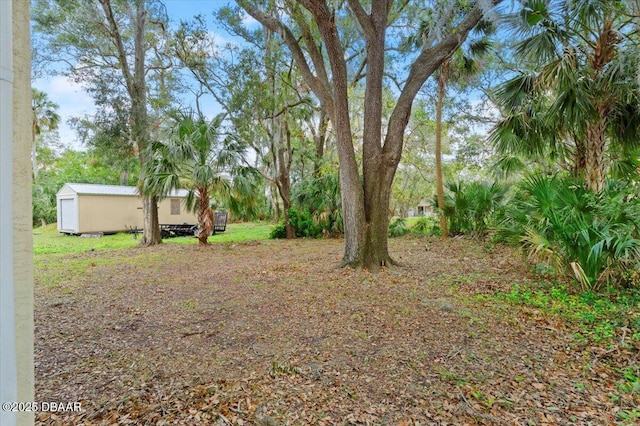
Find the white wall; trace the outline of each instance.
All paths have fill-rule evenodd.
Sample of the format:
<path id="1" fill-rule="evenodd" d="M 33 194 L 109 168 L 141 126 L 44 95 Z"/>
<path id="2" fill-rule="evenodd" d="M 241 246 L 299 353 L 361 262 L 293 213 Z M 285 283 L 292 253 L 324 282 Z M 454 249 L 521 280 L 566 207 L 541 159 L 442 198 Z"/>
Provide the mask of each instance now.
<path id="1" fill-rule="evenodd" d="M 1 291 L 0 346 L 0 402 L 21 402 L 34 401 L 33 334 L 33 267 L 31 213 L 31 113 L 29 11 L 29 1 L 19 0 L 0 0 L 0 83 L 2 92 L 0 96 L 0 287 Z M 0 410 L 0 426 L 29 425 L 34 423 L 34 413 L 14 413 Z"/>
<path id="2" fill-rule="evenodd" d="M 13 62 L 12 11 L 12 2 L 6 1 L 0 1 L 0 340 L 2 344 L 0 348 L 0 402 L 10 402 L 17 401 L 17 375 L 15 329 L 13 254 L 13 114 Z M 0 424 L 15 426 L 17 417 L 14 413 L 0 410 Z"/>

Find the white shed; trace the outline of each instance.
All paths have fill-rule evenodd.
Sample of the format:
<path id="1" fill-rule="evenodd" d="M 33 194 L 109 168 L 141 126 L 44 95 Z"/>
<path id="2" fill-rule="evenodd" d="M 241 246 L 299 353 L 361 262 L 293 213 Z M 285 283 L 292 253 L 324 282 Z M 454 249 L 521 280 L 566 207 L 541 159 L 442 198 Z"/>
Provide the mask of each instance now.
<path id="1" fill-rule="evenodd" d="M 59 232 L 71 234 L 98 232 L 110 233 L 125 231 L 131 228 L 142 229 L 143 225 L 142 200 L 136 187 L 92 184 L 67 183 L 57 192 L 57 228 Z M 160 224 L 197 224 L 197 219 L 196 215 L 185 210 L 183 201 L 187 194 L 186 190 L 173 191 L 167 198 L 158 203 L 158 214 Z"/>
<path id="2" fill-rule="evenodd" d="M 432 204 L 427 202 L 423 200 L 418 204 L 417 209 L 418 216 L 434 216 Z"/>

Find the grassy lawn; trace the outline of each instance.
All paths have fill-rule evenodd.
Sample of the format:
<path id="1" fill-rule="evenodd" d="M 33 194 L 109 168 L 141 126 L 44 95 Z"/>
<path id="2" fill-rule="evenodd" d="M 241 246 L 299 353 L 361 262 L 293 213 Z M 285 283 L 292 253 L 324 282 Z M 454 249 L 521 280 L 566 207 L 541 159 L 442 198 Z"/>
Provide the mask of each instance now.
<path id="1" fill-rule="evenodd" d="M 68 236 L 57 232 L 55 223 L 41 227 L 33 230 L 33 246 L 35 255 L 48 254 L 77 253 L 89 251 L 96 251 L 113 250 L 137 246 L 140 239 L 134 239 L 133 234 L 123 233 L 103 236 L 99 238 L 84 238 L 76 236 Z M 262 240 L 267 239 L 272 225 L 264 221 L 259 223 L 229 223 L 225 232 L 216 234 L 209 238 L 209 243 L 236 242 Z M 179 237 L 163 240 L 168 244 L 197 244 L 198 240 L 194 237 Z"/>

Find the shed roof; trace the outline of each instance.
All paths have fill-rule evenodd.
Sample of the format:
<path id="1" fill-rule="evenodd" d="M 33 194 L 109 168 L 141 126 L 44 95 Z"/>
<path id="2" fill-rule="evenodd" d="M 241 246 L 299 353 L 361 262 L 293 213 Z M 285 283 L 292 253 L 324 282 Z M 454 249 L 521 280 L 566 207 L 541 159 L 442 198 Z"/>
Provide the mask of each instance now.
<path id="1" fill-rule="evenodd" d="M 61 193 L 65 188 L 69 189 L 78 194 L 95 195 L 108 195 L 131 196 L 139 196 L 138 188 L 133 186 L 104 185 L 100 184 L 68 183 L 67 183 L 57 192 Z M 176 197 L 186 197 L 188 191 L 183 189 L 179 190 L 173 190 L 169 196 Z"/>

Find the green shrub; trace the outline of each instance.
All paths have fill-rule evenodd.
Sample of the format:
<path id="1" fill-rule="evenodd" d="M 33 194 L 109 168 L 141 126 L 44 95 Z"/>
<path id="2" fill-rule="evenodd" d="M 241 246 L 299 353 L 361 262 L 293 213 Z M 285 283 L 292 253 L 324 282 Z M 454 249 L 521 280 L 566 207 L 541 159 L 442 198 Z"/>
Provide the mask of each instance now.
<path id="1" fill-rule="evenodd" d="M 467 183 L 463 182 L 447 183 L 448 192 L 446 195 L 444 213 L 447 218 L 450 235 L 468 234 L 477 237 L 484 237 L 492 224 L 491 219 L 502 206 L 506 199 L 507 187 L 498 183 L 476 182 Z M 439 208 L 436 198 L 434 205 Z"/>
<path id="2" fill-rule="evenodd" d="M 498 235 L 502 240 L 520 245 L 530 259 L 552 266 L 558 272 L 564 272 L 576 278 L 585 290 L 594 290 L 605 284 L 631 285 L 638 282 L 636 272 L 640 263 L 640 200 L 635 190 L 628 185 L 612 180 L 601 194 L 594 194 L 588 191 L 581 182 L 574 179 L 533 175 L 521 182 L 509 208 L 504 211 Z"/>
<path id="3" fill-rule="evenodd" d="M 290 209 L 288 212 L 289 216 L 289 220 L 295 231 L 296 237 L 303 237 L 318 238 L 322 236 L 322 226 L 316 223 L 309 212 Z"/>
<path id="4" fill-rule="evenodd" d="M 57 189 L 49 188 L 44 188 L 43 186 L 34 184 L 32 187 L 32 202 L 33 226 L 40 226 L 41 222 L 50 223 L 56 223 L 57 218 L 56 193 Z"/>
<path id="5" fill-rule="evenodd" d="M 285 223 L 282 221 L 274 225 L 271 230 L 269 234 L 269 238 L 272 239 L 282 239 L 286 238 L 286 227 Z"/>
<path id="6" fill-rule="evenodd" d="M 323 236 L 323 228 L 320 224 L 316 223 L 310 213 L 305 211 L 301 211 L 293 209 L 288 209 L 289 222 L 294 230 L 296 237 L 318 238 Z M 280 222 L 272 228 L 269 237 L 272 239 L 286 238 L 286 227 L 284 222 Z"/>
<path id="7" fill-rule="evenodd" d="M 305 178 L 293 186 L 291 200 L 294 208 L 288 210 L 289 222 L 293 227 L 296 237 L 320 238 L 326 234 L 338 235 L 343 233 L 343 217 L 341 207 L 341 201 L 337 174 L 328 173 L 321 176 L 313 176 Z M 286 238 L 286 229 L 284 221 L 274 226 L 270 234 L 270 238 Z"/>
<path id="8" fill-rule="evenodd" d="M 419 217 L 410 229 L 413 234 L 422 235 L 436 235 L 440 233 L 439 226 L 435 218 L 422 216 L 424 217 Z"/>
<path id="9" fill-rule="evenodd" d="M 320 229 L 317 233 L 314 228 L 311 233 L 318 236 L 322 236 L 323 230 L 330 234 L 341 234 L 344 232 L 343 225 L 343 218 L 341 206 L 341 198 L 339 188 L 339 182 L 337 174 L 328 173 L 320 176 L 314 176 L 303 179 L 292 188 L 292 202 L 295 208 L 299 212 L 308 212 L 315 225 Z M 304 228 L 311 228 L 308 225 Z"/>
<path id="10" fill-rule="evenodd" d="M 391 237 L 398 237 L 404 235 L 409 231 L 407 226 L 406 219 L 402 218 L 396 218 L 390 222 L 389 226 L 388 235 Z"/>

